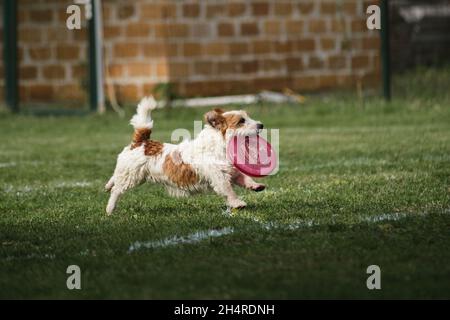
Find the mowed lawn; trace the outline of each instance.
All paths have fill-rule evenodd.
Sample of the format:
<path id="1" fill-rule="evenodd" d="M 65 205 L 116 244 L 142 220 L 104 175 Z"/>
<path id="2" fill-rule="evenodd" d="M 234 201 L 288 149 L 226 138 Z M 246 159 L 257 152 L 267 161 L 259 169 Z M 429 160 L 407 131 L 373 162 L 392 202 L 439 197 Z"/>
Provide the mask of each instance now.
<path id="1" fill-rule="evenodd" d="M 362 99 L 347 93 L 310 97 L 304 105 L 257 105 L 246 108 L 253 118 L 262 120 L 266 127 L 280 129 L 280 170 L 277 175 L 261 179 L 269 187 L 262 193 L 237 190 L 248 204 L 247 208 L 229 215 L 222 199 L 212 193 L 181 199 L 170 198 L 161 186 L 146 184 L 127 193 L 113 216 L 107 217 L 104 211 L 108 196 L 102 189 L 114 169 L 116 156 L 130 140 L 132 128 L 127 124 L 133 110 L 128 110 L 127 118 L 119 119 L 116 115 L 72 117 L 37 117 L 0 113 L 0 298 L 332 298 L 450 298 L 450 100 L 449 95 L 450 73 L 448 69 L 439 72 L 424 70 L 398 78 L 394 90 L 396 97 L 389 106 L 376 96 Z M 155 124 L 153 138 L 168 141 L 174 128 L 185 128 L 193 132 L 193 120 L 200 120 L 207 109 L 178 109 L 170 111 L 159 110 L 154 113 Z M 79 265 L 82 273 L 82 290 L 67 290 L 66 284 L 68 265 Z M 381 269 L 381 290 L 368 290 L 366 267 L 377 264 Z"/>

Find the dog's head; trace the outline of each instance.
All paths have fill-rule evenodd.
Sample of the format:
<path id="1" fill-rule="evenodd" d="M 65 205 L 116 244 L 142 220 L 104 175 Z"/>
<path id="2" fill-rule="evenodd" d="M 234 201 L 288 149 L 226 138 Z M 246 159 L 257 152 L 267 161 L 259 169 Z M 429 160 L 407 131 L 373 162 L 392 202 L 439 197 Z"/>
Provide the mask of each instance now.
<path id="1" fill-rule="evenodd" d="M 205 123 L 209 124 L 212 127 L 222 132 L 222 134 L 227 136 L 231 135 L 248 136 L 256 135 L 264 127 L 262 123 L 251 118 L 249 116 L 246 111 L 242 110 L 225 111 L 217 108 L 206 113 L 204 116 Z"/>

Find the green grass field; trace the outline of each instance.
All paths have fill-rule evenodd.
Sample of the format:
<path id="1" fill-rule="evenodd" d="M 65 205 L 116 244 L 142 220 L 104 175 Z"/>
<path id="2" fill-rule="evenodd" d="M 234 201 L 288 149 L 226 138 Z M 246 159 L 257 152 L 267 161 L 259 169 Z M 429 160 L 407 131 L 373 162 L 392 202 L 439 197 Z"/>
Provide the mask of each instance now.
<path id="1" fill-rule="evenodd" d="M 0 113 L 0 298 L 334 298 L 450 298 L 450 72 L 448 68 L 440 71 L 422 70 L 396 79 L 394 93 L 396 97 L 389 106 L 377 97 L 366 98 L 364 102 L 349 93 L 338 93 L 308 98 L 307 104 L 279 106 L 263 105 L 246 108 L 253 118 L 262 120 L 267 128 L 280 128 L 280 172 L 262 180 L 269 188 L 260 193 L 237 190 L 250 206 L 229 216 L 222 199 L 212 193 L 184 199 L 171 199 L 161 186 L 147 184 L 126 193 L 113 217 L 105 216 L 107 195 L 102 188 L 112 173 L 117 155 L 130 140 L 132 129 L 128 124 L 130 109 L 126 119 L 118 119 L 116 115 L 75 117 L 35 117 Z M 193 120 L 199 120 L 206 109 L 178 109 L 171 112 L 163 110 L 155 112 L 154 139 L 168 141 L 174 128 L 186 128 L 193 132 Z M 194 232 L 225 229 L 228 234 L 195 242 L 164 246 L 164 240 L 176 236 L 191 240 Z M 82 290 L 68 290 L 66 268 L 74 264 L 80 266 L 82 273 Z M 381 290 L 368 290 L 366 268 L 374 264 L 381 267 Z M 155 247 L 129 250 L 138 241 Z"/>

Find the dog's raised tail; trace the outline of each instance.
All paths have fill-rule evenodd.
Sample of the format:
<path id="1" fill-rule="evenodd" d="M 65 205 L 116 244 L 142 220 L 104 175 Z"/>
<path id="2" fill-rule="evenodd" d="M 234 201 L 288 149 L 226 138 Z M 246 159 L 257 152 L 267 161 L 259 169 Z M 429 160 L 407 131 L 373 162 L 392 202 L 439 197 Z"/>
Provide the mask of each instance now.
<path id="1" fill-rule="evenodd" d="M 152 131 L 153 125 L 153 121 L 151 117 L 151 111 L 157 107 L 157 103 L 151 95 L 150 97 L 146 97 L 141 100 L 137 107 L 136 114 L 131 118 L 130 123 L 135 129 L 133 139 L 133 143 L 140 143 L 144 141 L 149 139 Z"/>

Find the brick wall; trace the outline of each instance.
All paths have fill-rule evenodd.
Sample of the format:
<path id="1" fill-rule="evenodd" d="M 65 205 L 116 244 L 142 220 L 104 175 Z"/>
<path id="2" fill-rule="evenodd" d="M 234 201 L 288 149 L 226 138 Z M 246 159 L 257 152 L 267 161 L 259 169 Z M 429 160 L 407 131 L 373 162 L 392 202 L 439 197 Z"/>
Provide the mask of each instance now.
<path id="1" fill-rule="evenodd" d="M 19 65 L 19 93 L 21 102 L 74 102 L 85 101 L 87 95 L 83 87 L 84 75 L 87 63 L 87 41 L 85 24 L 83 25 L 84 29 L 71 31 L 66 28 L 66 7 L 74 2 L 68 0 L 18 0 L 18 43 Z"/>
<path id="2" fill-rule="evenodd" d="M 173 82 L 179 94 L 188 96 L 203 95 L 217 95 L 258 91 L 262 89 L 281 89 L 286 87 L 303 92 L 351 85 L 359 79 L 368 84 L 376 82 L 379 77 L 378 70 L 379 46 L 378 31 L 368 31 L 365 26 L 367 5 L 378 1 L 348 0 L 300 0 L 294 1 L 272 0 L 238 1 L 228 0 L 203 1 L 159 0 L 103 0 L 105 60 L 108 66 L 108 83 L 114 85 L 120 101 L 134 101 L 151 92 L 152 87 L 159 82 Z M 86 99 L 86 92 L 83 86 L 86 82 L 87 62 L 86 58 L 87 46 L 85 22 L 81 31 L 70 31 L 65 28 L 66 8 L 73 1 L 65 0 L 19 0 L 20 93 L 22 101 L 82 101 Z"/>

